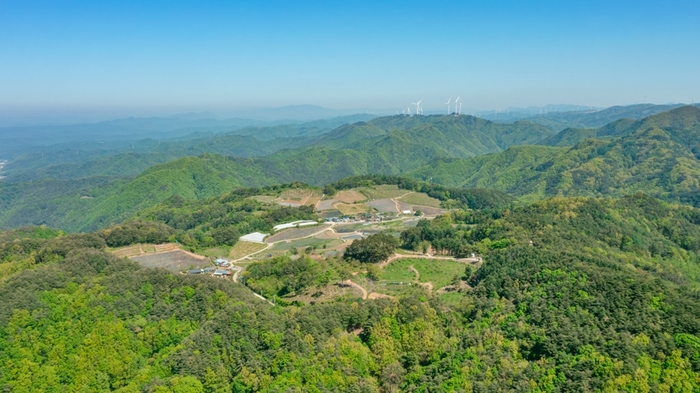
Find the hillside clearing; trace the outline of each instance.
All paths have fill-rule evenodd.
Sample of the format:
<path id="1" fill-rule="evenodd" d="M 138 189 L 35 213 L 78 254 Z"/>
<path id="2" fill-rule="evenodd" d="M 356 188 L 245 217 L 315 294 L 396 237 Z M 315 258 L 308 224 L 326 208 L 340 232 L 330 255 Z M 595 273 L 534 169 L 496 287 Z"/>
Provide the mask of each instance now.
<path id="1" fill-rule="evenodd" d="M 365 213 L 369 211 L 369 207 L 364 204 L 348 204 L 340 202 L 335 204 L 334 208 L 338 210 L 341 214 L 346 215 L 355 215 L 361 213 Z"/>
<path id="2" fill-rule="evenodd" d="M 367 197 L 361 193 L 355 190 L 346 190 L 342 191 L 339 191 L 332 199 L 349 204 L 351 204 L 367 200 Z"/>
<path id="3" fill-rule="evenodd" d="M 256 243 L 244 241 L 239 241 L 230 249 L 229 257 L 234 260 L 242 258 L 246 256 L 260 251 L 265 249 L 266 245 L 261 243 Z"/>

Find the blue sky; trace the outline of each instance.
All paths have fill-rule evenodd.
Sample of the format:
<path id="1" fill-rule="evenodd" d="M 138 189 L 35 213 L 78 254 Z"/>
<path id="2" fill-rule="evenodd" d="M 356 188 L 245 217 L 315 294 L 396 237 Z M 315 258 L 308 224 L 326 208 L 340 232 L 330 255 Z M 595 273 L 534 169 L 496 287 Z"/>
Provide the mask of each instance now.
<path id="1" fill-rule="evenodd" d="M 465 107 L 478 110 L 565 103 L 602 106 L 640 102 L 687 102 L 700 97 L 700 1 L 502 1 L 480 2 L 458 1 L 249 1 L 58 1 L 0 1 L 0 110 L 22 112 L 99 110 L 141 114 L 207 110 L 217 112 L 240 108 L 311 104 L 335 108 L 400 108 L 412 100 L 423 99 L 425 108 L 441 108 L 447 99 L 461 94 Z"/>

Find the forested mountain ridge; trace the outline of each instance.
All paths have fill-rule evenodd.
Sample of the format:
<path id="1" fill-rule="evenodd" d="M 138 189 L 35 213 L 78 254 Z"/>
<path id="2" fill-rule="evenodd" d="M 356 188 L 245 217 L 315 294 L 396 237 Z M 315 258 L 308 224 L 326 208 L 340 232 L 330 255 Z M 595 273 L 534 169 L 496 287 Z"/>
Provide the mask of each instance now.
<path id="1" fill-rule="evenodd" d="M 507 152 L 462 160 L 440 160 L 413 173 L 416 177 L 455 187 L 482 187 L 499 189 L 530 200 L 557 195 L 619 196 L 641 191 L 670 200 L 692 203 L 697 203 L 696 195 L 699 190 L 700 162 L 697 157 L 700 146 L 700 109 L 692 106 L 686 106 L 641 120 L 621 127 L 617 124 L 612 125 L 604 132 L 621 136 L 611 139 L 586 139 L 570 148 L 513 147 Z"/>
<path id="2" fill-rule="evenodd" d="M 699 136 L 697 130 L 693 131 L 697 127 L 698 121 L 698 106 L 685 106 L 661 113 L 638 120 L 622 119 L 610 123 L 597 129 L 582 129 L 568 128 L 556 134 L 542 140 L 538 144 L 554 146 L 572 146 L 585 139 L 600 137 L 619 137 L 626 136 L 638 130 L 656 127 L 663 129 L 673 135 L 690 131 L 694 135 L 686 135 L 686 138 L 696 139 Z"/>
<path id="3" fill-rule="evenodd" d="M 557 198 L 519 207 L 484 211 L 456 211 L 406 230 L 401 238 L 408 249 L 414 241 L 430 241 L 438 253 L 480 252 L 486 262 L 479 268 L 465 266 L 464 279 L 469 285 L 452 294 L 458 299 L 450 303 L 418 286 L 401 297 L 371 300 L 349 297 L 313 304 L 274 306 L 257 298 L 241 284 L 205 276 L 173 274 L 160 269 L 147 269 L 103 251 L 123 228 L 138 234 L 166 228 L 164 224 L 118 227 L 90 234 L 69 235 L 43 228 L 0 233 L 0 273 L 8 263 L 22 268 L 0 279 L 0 365 L 0 386 L 9 391 L 52 391 L 109 390 L 163 392 L 275 391 L 300 390 L 367 392 L 394 391 L 481 391 L 504 390 L 520 392 L 594 391 L 694 391 L 700 387 L 700 298 L 697 293 L 700 216 L 698 209 L 668 205 L 642 194 L 621 199 Z M 313 267 L 322 277 L 332 269 L 370 269 L 334 258 L 316 262 L 302 257 L 288 263 L 278 280 L 296 282 Z M 208 213 L 214 221 L 225 217 L 214 210 Z M 256 271 L 268 268 L 269 262 L 260 262 Z"/>
<path id="4" fill-rule="evenodd" d="M 13 159 L 10 168 L 8 181 L 34 181 L 47 178 L 54 179 L 75 179 L 98 175 L 127 176 L 135 176 L 152 165 L 169 161 L 186 156 L 212 153 L 230 156 L 247 157 L 268 155 L 280 150 L 305 146 L 315 143 L 319 136 L 347 123 L 370 119 L 371 115 L 355 115 L 331 119 L 314 121 L 298 124 L 287 124 L 263 127 L 247 127 L 226 132 L 203 131 L 193 128 L 190 133 L 181 136 L 169 135 L 165 138 L 157 139 L 150 138 L 106 143 L 102 141 L 84 141 L 34 148 Z M 99 168 L 110 168 L 110 173 L 99 172 Z M 124 161 L 132 158 L 137 158 L 127 165 L 123 165 Z"/>
<path id="5" fill-rule="evenodd" d="M 524 120 L 545 126 L 555 131 L 559 131 L 569 128 L 597 128 L 622 119 L 642 119 L 663 112 L 669 111 L 682 106 L 681 104 L 655 105 L 653 104 L 635 104 L 637 105 L 619 106 L 615 106 L 600 110 L 589 111 L 553 112 L 548 114 L 524 118 Z"/>
<path id="6" fill-rule="evenodd" d="M 19 184 L 0 183 L 0 198 L 5 208 L 0 214 L 0 226 L 13 227 L 29 224 L 45 224 L 71 230 L 95 229 L 128 218 L 138 210 L 177 195 L 187 198 L 206 198 L 222 194 L 234 188 L 300 181 L 315 185 L 324 185 L 346 177 L 364 174 L 409 174 L 417 178 L 451 187 L 496 188 L 530 201 L 556 195 L 618 196 L 643 191 L 664 199 L 697 204 L 700 140 L 698 107 L 686 106 L 636 121 L 621 120 L 597 130 L 608 139 L 586 139 L 569 148 L 515 145 L 533 143 L 551 132 L 530 123 L 499 124 L 469 116 L 391 116 L 341 127 L 323 136 L 317 145 L 280 151 L 265 157 L 226 157 L 209 154 L 185 158 L 152 167 L 133 179 L 129 179 L 71 182 L 43 181 Z M 498 152 L 503 149 L 508 151 L 482 156 L 488 151 Z M 114 168 L 105 164 L 94 168 Z"/>
<path id="7" fill-rule="evenodd" d="M 313 146 L 282 150 L 265 157 L 226 157 L 210 154 L 184 158 L 151 167 L 133 179 L 122 179 L 110 182 L 108 188 L 98 185 L 81 188 L 72 186 L 61 192 L 40 197 L 40 192 L 48 187 L 43 183 L 55 185 L 64 184 L 53 180 L 44 180 L 18 185 L 0 184 L 0 197 L 8 208 L 0 214 L 0 227 L 13 227 L 26 224 L 45 224 L 73 230 L 95 229 L 126 218 L 141 208 L 177 195 L 187 198 L 204 198 L 222 194 L 236 187 L 270 185 L 275 183 L 301 181 L 309 184 L 324 185 L 346 177 L 365 174 L 398 174 L 415 169 L 437 157 L 468 157 L 501 150 L 513 144 L 533 143 L 551 132 L 543 127 L 525 122 L 510 124 L 495 123 L 469 116 L 390 116 L 344 126 L 322 136 Z M 152 146 L 153 151 L 160 149 L 163 153 L 116 156 L 77 167 L 73 164 L 54 167 L 36 173 L 59 178 L 99 173 L 114 174 L 168 157 L 172 153 L 168 144 Z M 204 141 L 219 141 L 228 153 L 240 147 L 249 151 L 257 146 L 266 149 L 278 149 L 290 139 L 254 142 L 237 135 L 223 135 Z M 299 144 L 308 143 L 308 137 L 291 138 Z M 191 153 L 206 149 L 194 144 Z M 52 211 L 48 216 L 32 213 L 47 210 Z M 88 184 L 88 180 L 81 180 L 78 184 Z"/>

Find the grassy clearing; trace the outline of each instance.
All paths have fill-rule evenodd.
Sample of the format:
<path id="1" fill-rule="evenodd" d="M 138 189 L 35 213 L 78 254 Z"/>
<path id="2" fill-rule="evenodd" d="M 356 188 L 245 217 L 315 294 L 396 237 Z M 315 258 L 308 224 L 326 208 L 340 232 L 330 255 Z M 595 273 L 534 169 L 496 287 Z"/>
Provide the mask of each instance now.
<path id="1" fill-rule="evenodd" d="M 459 292 L 454 291 L 456 292 L 452 292 L 444 293 L 439 295 L 440 300 L 445 304 L 449 306 L 458 306 L 465 297 L 465 295 Z"/>
<path id="2" fill-rule="evenodd" d="M 458 262 L 443 260 L 436 260 L 416 258 L 400 259 L 394 261 L 384 268 L 382 280 L 393 281 L 411 281 L 406 279 L 408 277 L 416 278 L 414 274 L 408 266 L 412 266 L 420 273 L 419 282 L 425 283 L 430 281 L 436 289 L 449 285 L 455 275 L 462 276 L 465 270 L 465 265 Z"/>
<path id="3" fill-rule="evenodd" d="M 395 198 L 405 194 L 410 191 L 400 189 L 395 185 L 378 185 L 380 186 L 360 188 L 357 190 L 366 195 L 371 199 L 378 199 Z"/>
<path id="4" fill-rule="evenodd" d="M 346 190 L 337 192 L 333 198 L 335 200 L 349 204 L 365 201 L 367 198 L 365 195 L 355 190 Z"/>
<path id="5" fill-rule="evenodd" d="M 404 282 L 404 284 L 392 284 L 386 281 L 383 281 L 376 284 L 374 288 L 375 292 L 397 297 L 408 296 L 417 296 L 425 291 L 420 285 L 414 283 L 414 284 Z"/>
<path id="6" fill-rule="evenodd" d="M 338 210 L 341 214 L 346 215 L 356 215 L 354 214 L 364 213 L 369 211 L 369 207 L 363 204 L 347 204 L 342 202 L 334 204 L 334 208 Z"/>
<path id="7" fill-rule="evenodd" d="M 244 241 L 239 241 L 230 249 L 229 257 L 234 260 L 259 251 L 263 250 L 266 246 L 265 244 L 256 243 Z"/>
<path id="8" fill-rule="evenodd" d="M 381 281 L 410 282 L 415 281 L 416 277 L 415 273 L 409 269 L 410 264 L 400 263 L 406 260 L 398 260 L 393 262 L 384 268 L 382 274 Z"/>
<path id="9" fill-rule="evenodd" d="M 229 248 L 227 247 L 214 247 L 216 248 L 212 248 L 206 249 L 197 253 L 206 256 L 210 258 L 215 259 L 221 257 L 226 257 L 229 253 Z"/>
<path id="10" fill-rule="evenodd" d="M 276 243 L 270 250 L 276 251 L 289 250 L 293 247 L 297 248 L 301 252 L 305 248 L 311 246 L 317 246 L 318 250 L 322 250 L 324 243 L 328 249 L 331 244 L 339 245 L 343 241 L 328 239 L 320 239 L 313 237 L 310 238 L 300 239 L 288 243 L 284 242 Z"/>
<path id="11" fill-rule="evenodd" d="M 155 268 L 164 268 L 172 272 L 177 272 L 186 270 L 197 267 L 213 266 L 207 257 L 202 259 L 180 250 L 175 250 L 167 252 L 155 254 L 147 254 L 131 258 L 144 267 Z"/>
<path id="12" fill-rule="evenodd" d="M 418 193 L 414 192 L 412 193 L 400 198 L 400 201 L 404 202 L 411 205 L 416 205 L 427 206 L 436 208 L 440 208 L 440 201 L 436 199 L 431 197 L 424 193 Z"/>
<path id="13" fill-rule="evenodd" d="M 299 200 L 307 197 L 316 196 L 320 197 L 322 195 L 320 191 L 308 189 L 287 189 L 281 193 L 280 197 L 283 199 L 295 199 Z"/>
<path id="14" fill-rule="evenodd" d="M 261 195 L 256 195 L 258 196 L 253 196 L 252 199 L 254 199 L 262 203 L 266 203 L 271 204 L 276 203 L 277 198 L 273 196 Z"/>

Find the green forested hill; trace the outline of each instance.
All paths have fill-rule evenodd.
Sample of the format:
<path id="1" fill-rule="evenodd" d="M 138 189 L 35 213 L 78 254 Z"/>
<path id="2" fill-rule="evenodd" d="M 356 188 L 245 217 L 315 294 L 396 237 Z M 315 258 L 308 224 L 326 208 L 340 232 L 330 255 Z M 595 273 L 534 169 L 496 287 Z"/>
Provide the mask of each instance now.
<path id="1" fill-rule="evenodd" d="M 272 305 L 257 298 L 241 284 L 213 277 L 174 274 L 158 269 L 147 269 L 104 252 L 106 240 L 114 231 L 75 235 L 42 229 L 17 231 L 0 235 L 0 273 L 8 263 L 22 268 L 0 279 L 0 386 L 7 391 L 91 391 L 214 392 L 345 391 L 349 392 L 500 391 L 531 392 L 587 391 L 697 391 L 700 387 L 700 298 L 698 294 L 700 211 L 689 207 L 674 207 L 640 194 L 622 199 L 558 198 L 520 207 L 485 211 L 456 211 L 432 221 L 423 221 L 400 238 L 411 248 L 411 241 L 429 241 L 439 253 L 478 252 L 485 258 L 481 267 L 465 266 L 462 289 L 442 295 L 416 287 L 392 299 L 365 300 L 352 296 L 286 306 Z M 332 279 L 331 269 L 370 269 L 333 258 L 320 261 L 290 257 L 254 264 L 254 274 L 271 274 L 284 285 L 297 282 L 311 271 Z M 210 210 L 213 220 L 225 217 Z"/>
<path id="2" fill-rule="evenodd" d="M 413 174 L 418 177 L 454 187 L 483 187 L 500 189 L 530 200 L 557 195 L 619 196 L 641 191 L 671 200 L 697 203 L 696 195 L 700 189 L 700 160 L 700 108 L 687 106 L 641 120 L 633 123 L 622 130 L 616 124 L 608 128 L 608 135 L 615 129 L 621 137 L 606 140 L 594 139 L 585 140 L 570 148 L 528 147 L 515 147 L 506 152 L 463 160 L 442 160 L 420 169 Z"/>
<path id="3" fill-rule="evenodd" d="M 121 175 L 170 157 L 210 150 L 243 155 L 257 148 L 270 151 L 278 150 L 286 143 L 293 147 L 308 143 L 308 137 L 302 137 L 265 141 L 237 135 L 223 135 L 192 144 L 185 153 L 176 147 L 182 144 L 158 144 L 150 147 L 157 153 L 124 154 L 85 163 L 54 166 L 35 173 L 38 177 L 48 176 L 53 180 L 17 181 L 0 183 L 0 197 L 7 208 L 0 212 L 0 227 L 14 227 L 27 224 L 55 226 L 73 231 L 95 229 L 127 218 L 139 209 L 177 195 L 187 199 L 197 199 L 220 195 L 236 187 L 266 185 L 299 181 L 316 185 L 324 185 L 346 177 L 365 174 L 400 174 L 418 167 L 440 157 L 469 157 L 502 150 L 511 145 L 533 143 L 551 133 L 546 128 L 526 122 L 507 124 L 496 123 L 469 116 L 390 116 L 344 126 L 320 137 L 313 146 L 282 150 L 266 157 L 232 158 L 210 154 L 183 158 L 151 167 L 132 179 L 120 179 L 104 185 L 92 185 L 89 179 L 62 182 L 57 179 L 81 178 L 85 174 Z M 41 194 L 44 189 L 65 184 L 65 188 L 54 194 Z M 208 148 L 200 143 L 212 144 Z"/>
<path id="4" fill-rule="evenodd" d="M 558 131 L 568 128 L 597 128 L 622 119 L 626 120 L 631 119 L 642 119 L 663 112 L 672 110 L 681 106 L 677 104 L 665 105 L 643 104 L 635 104 L 637 105 L 619 106 L 615 106 L 601 110 L 591 111 L 555 112 L 537 116 L 524 118 L 524 120 L 545 126 L 553 130 Z"/>
<path id="5" fill-rule="evenodd" d="M 201 199 L 223 194 L 237 187 L 258 186 L 299 181 L 315 185 L 324 185 L 346 177 L 367 174 L 383 174 L 396 175 L 408 173 L 417 178 L 451 187 L 495 188 L 531 201 L 549 196 L 620 196 L 641 191 L 669 200 L 698 204 L 700 185 L 700 108 L 687 106 L 636 121 L 621 120 L 596 130 L 596 134 L 606 139 L 584 139 L 572 147 L 515 146 L 534 143 L 550 133 L 539 126 L 523 122 L 508 125 L 490 122 L 470 116 L 392 116 L 341 127 L 326 135 L 315 146 L 284 150 L 265 157 L 235 158 L 209 154 L 184 158 L 152 167 L 133 179 L 64 181 L 46 180 L 29 183 L 0 183 L 0 200 L 5 208 L 0 214 L 0 227 L 15 227 L 27 224 L 44 224 L 70 230 L 94 229 L 128 218 L 138 210 L 177 195 L 187 199 Z M 109 165 L 95 166 L 109 171 Z"/>

